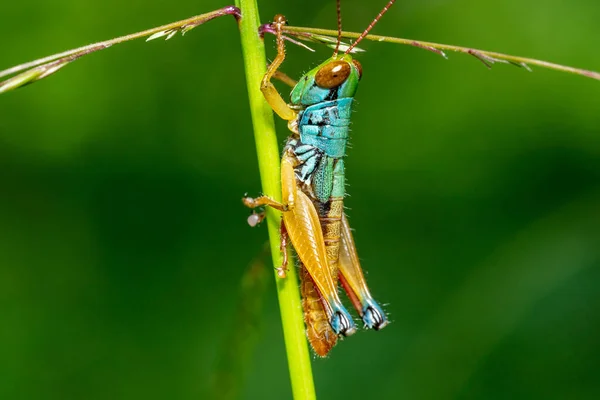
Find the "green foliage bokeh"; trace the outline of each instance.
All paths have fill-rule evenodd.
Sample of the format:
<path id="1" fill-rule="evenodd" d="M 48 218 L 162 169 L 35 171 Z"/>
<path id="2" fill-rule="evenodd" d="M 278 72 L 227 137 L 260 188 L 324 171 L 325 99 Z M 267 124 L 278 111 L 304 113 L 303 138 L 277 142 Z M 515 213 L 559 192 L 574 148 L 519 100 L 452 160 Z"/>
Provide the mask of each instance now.
<path id="1" fill-rule="evenodd" d="M 215 397 L 216 367 L 241 321 L 236 320 L 240 283 L 248 264 L 261 250 L 267 230 L 248 228 L 240 198 L 245 192 L 256 194 L 260 189 L 238 34 L 232 17 L 213 21 L 169 42 L 132 42 L 81 59 L 46 80 L 0 97 L 0 399 L 190 399 Z M 477 59 L 450 53 L 450 61 L 420 49 L 366 42 L 360 58 L 364 71 L 353 118 L 351 148 L 347 159 L 348 207 L 360 255 L 374 296 L 385 304 L 393 323 L 382 332 L 361 332 L 337 345 L 329 358 L 312 363 L 320 398 L 493 399 L 591 399 L 600 397 L 600 150 L 600 82 L 537 68 L 533 73 L 501 64 L 488 71 Z M 501 1 L 399 1 L 376 29 L 377 33 L 481 48 L 599 70 L 600 4 L 595 0 Z M 218 1 L 81 2 L 32 0 L 26 3 L 11 2 L 2 6 L 0 69 L 52 53 L 204 13 L 228 4 Z M 239 389 L 244 399 L 289 399 L 289 380 L 273 283 L 267 289 L 254 350 Z M 335 28 L 335 2 L 258 0 L 264 21 L 281 12 L 295 25 Z M 384 3 L 342 0 L 344 29 L 361 31 Z M 282 70 L 296 78 L 331 53 L 318 47 L 316 55 L 292 46 Z M 274 56 L 272 38 L 267 38 L 267 51 Z M 282 144 L 286 125 L 278 124 Z"/>

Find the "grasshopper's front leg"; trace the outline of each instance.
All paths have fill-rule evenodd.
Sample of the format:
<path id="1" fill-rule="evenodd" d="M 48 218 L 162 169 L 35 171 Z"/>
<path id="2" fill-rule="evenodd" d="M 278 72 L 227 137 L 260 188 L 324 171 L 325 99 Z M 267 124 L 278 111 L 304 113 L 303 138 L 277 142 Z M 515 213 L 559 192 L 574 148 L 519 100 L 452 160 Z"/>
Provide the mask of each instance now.
<path id="1" fill-rule="evenodd" d="M 276 57 L 269 66 L 265 75 L 261 83 L 261 91 L 272 109 L 283 119 L 287 121 L 291 121 L 295 120 L 297 116 L 297 112 L 289 106 L 285 100 L 281 96 L 271 81 L 271 80 L 285 59 L 285 46 L 282 34 L 282 28 L 287 22 L 283 15 L 276 15 L 273 22 L 276 33 L 276 40 L 278 53 Z"/>

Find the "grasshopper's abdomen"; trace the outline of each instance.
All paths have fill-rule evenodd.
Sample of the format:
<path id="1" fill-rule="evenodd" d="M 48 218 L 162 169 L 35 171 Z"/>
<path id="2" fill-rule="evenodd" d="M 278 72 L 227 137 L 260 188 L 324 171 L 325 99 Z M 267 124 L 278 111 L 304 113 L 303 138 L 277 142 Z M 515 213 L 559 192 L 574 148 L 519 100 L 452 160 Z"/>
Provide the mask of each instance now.
<path id="1" fill-rule="evenodd" d="M 327 257 L 331 276 L 336 279 L 338 272 L 338 265 L 340 246 L 341 222 L 343 211 L 343 198 L 337 198 L 333 197 L 326 204 L 320 203 L 317 208 L 322 229 L 327 253 Z"/>
<path id="2" fill-rule="evenodd" d="M 320 295 L 309 273 L 301 262 L 300 269 L 302 303 L 304 319 L 306 325 L 307 335 L 309 341 L 316 354 L 322 357 L 326 356 L 335 345 L 337 341 L 337 335 L 330 326 L 328 314 L 326 312 Z"/>

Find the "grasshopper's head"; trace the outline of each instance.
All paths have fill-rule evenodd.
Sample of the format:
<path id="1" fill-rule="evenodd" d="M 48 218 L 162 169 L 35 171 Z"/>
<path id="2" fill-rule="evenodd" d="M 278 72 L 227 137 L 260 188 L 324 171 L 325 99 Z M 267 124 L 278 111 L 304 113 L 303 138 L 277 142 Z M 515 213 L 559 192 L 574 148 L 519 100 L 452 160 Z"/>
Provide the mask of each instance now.
<path id="1" fill-rule="evenodd" d="M 345 54 L 340 56 L 330 58 L 304 75 L 299 81 L 293 89 L 291 93 L 291 101 L 293 105 L 303 106 L 307 106 L 326 101 L 349 97 L 353 97 L 356 91 L 360 79 L 362 75 L 362 68 L 359 62 L 353 59 L 350 55 Z"/>

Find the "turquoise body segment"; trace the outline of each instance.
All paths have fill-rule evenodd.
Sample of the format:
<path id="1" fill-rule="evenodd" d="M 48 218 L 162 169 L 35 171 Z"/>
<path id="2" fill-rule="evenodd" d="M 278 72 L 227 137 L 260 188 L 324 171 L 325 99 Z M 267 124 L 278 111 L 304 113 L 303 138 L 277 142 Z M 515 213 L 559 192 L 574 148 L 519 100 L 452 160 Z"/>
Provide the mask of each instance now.
<path id="1" fill-rule="evenodd" d="M 349 128 L 352 102 L 354 98 L 344 98 L 336 100 L 332 100 L 315 104 L 308 107 L 301 112 L 299 116 L 299 125 L 300 141 L 304 144 L 311 145 L 321 150 L 328 156 L 334 158 L 342 158 L 345 154 Z"/>
<path id="2" fill-rule="evenodd" d="M 345 193 L 345 172 L 343 159 L 338 159 L 333 172 L 333 181 L 332 194 L 331 192 L 332 197 L 344 197 Z"/>
<path id="3" fill-rule="evenodd" d="M 306 180 L 310 177 L 315 197 L 321 202 L 325 203 L 332 197 L 343 197 L 345 192 L 344 181 L 344 167 L 342 159 L 345 155 L 349 132 L 350 117 L 353 98 L 343 98 L 341 99 L 325 101 L 309 106 L 300 112 L 298 119 L 298 128 L 302 145 L 296 148 L 296 154 L 305 163 L 300 169 L 300 178 Z"/>

